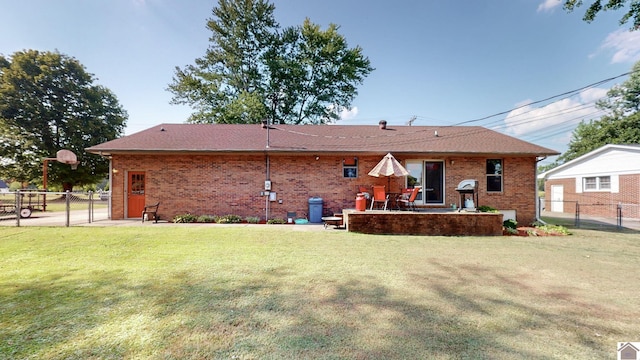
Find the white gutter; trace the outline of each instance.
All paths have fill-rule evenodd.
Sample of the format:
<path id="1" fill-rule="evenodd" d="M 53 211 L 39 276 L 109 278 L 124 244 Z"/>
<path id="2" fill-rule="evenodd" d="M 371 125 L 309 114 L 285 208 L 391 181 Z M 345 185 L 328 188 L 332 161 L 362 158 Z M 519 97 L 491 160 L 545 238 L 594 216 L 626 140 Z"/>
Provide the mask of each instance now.
<path id="1" fill-rule="evenodd" d="M 534 181 L 535 196 L 536 206 L 535 204 L 536 210 L 536 217 L 535 215 L 536 221 L 537 221 L 545 225 L 547 225 L 547 223 L 540 218 L 540 201 L 539 192 L 537 188 L 538 174 L 537 164 L 541 161 L 545 160 L 548 156 L 545 156 L 541 158 L 536 160 L 535 172 Z"/>

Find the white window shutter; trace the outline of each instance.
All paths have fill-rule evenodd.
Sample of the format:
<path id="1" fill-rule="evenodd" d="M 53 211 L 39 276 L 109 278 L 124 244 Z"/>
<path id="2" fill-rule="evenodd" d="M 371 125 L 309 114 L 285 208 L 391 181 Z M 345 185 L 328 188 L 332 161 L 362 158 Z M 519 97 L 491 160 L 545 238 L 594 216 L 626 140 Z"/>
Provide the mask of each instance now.
<path id="1" fill-rule="evenodd" d="M 619 193 L 619 176 L 617 175 L 611 175 L 610 178 L 611 184 L 611 190 L 610 188 L 611 193 Z"/>
<path id="2" fill-rule="evenodd" d="M 577 176 L 575 179 L 576 181 L 576 193 L 582 193 L 583 191 L 583 187 L 582 185 L 583 181 L 582 177 Z"/>

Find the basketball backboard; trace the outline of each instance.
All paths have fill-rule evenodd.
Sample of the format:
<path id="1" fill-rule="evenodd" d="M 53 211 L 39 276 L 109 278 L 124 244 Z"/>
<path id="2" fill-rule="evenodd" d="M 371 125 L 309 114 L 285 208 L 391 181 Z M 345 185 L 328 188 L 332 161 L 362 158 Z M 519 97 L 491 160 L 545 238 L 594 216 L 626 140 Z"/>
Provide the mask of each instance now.
<path id="1" fill-rule="evenodd" d="M 69 150 L 63 149 L 64 150 L 59 150 L 56 154 L 56 160 L 59 162 L 67 164 L 74 164 L 78 162 L 77 160 L 77 156 L 73 152 Z"/>

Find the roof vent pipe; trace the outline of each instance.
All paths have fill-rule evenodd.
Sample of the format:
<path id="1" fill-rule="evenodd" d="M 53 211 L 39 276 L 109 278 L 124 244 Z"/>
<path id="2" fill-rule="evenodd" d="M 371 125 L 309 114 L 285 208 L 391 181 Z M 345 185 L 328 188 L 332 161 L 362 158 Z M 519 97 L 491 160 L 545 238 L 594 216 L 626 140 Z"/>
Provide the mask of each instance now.
<path id="1" fill-rule="evenodd" d="M 386 120 L 381 120 L 379 123 L 379 129 L 384 130 L 387 128 L 387 124 Z"/>

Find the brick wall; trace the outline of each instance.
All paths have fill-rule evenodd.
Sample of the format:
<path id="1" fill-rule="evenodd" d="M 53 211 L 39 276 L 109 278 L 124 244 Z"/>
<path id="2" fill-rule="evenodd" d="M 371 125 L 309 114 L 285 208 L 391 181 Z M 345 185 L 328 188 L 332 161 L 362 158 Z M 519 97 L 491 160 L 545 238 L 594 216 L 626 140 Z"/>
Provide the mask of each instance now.
<path id="1" fill-rule="evenodd" d="M 349 212 L 345 220 L 348 224 L 348 231 L 371 234 L 420 235 L 447 236 L 502 236 L 502 214 L 490 213 L 468 213 L 464 212 L 430 213 L 386 212 L 375 211 L 377 212 Z"/>
<path id="2" fill-rule="evenodd" d="M 177 214 L 190 213 L 194 214 L 255 216 L 264 218 L 266 214 L 266 198 L 260 195 L 266 178 L 267 162 L 264 154 L 249 155 L 113 155 L 112 164 L 114 169 L 112 190 L 113 200 L 112 214 L 114 219 L 126 219 L 126 174 L 130 171 L 144 171 L 146 176 L 146 203 L 162 202 L 158 214 L 164 219 L 170 219 Z M 381 156 L 358 156 L 358 178 L 342 178 L 342 161 L 346 156 L 320 155 L 272 155 L 268 164 L 273 191 L 277 193 L 277 201 L 269 203 L 269 218 L 286 218 L 287 212 L 292 211 L 303 217 L 308 211 L 308 198 L 313 197 L 323 197 L 325 207 L 331 212 L 340 212 L 343 208 L 355 208 L 355 196 L 359 185 L 388 185 L 388 179 L 371 177 L 366 174 L 380 161 Z M 447 207 L 459 201 L 459 194 L 454 190 L 460 181 L 471 178 L 479 179 L 479 205 L 488 205 L 498 209 L 517 211 L 518 223 L 529 223 L 535 220 L 535 158 L 503 158 L 503 193 L 486 193 L 486 158 L 447 157 L 443 159 L 445 163 L 445 204 L 437 207 Z M 399 191 L 404 185 L 404 178 L 390 178 L 391 191 Z"/>
<path id="3" fill-rule="evenodd" d="M 575 178 L 570 178 L 549 180 L 545 182 L 545 207 L 547 211 L 551 211 L 552 207 L 551 190 L 551 186 L 556 185 L 562 185 L 564 193 L 563 196 L 563 212 L 568 213 L 575 213 L 576 207 L 575 203 L 580 203 L 580 213 L 584 215 L 607 217 L 616 217 L 618 204 L 622 204 L 623 216 L 629 218 L 640 218 L 640 174 L 633 175 L 619 175 L 619 193 L 612 193 L 608 191 L 593 191 L 576 193 Z"/>
<path id="4" fill-rule="evenodd" d="M 450 158 L 446 163 L 447 193 L 447 204 L 458 203 L 460 195 L 454 190 L 459 182 L 465 179 L 478 179 L 479 183 L 478 205 L 484 205 L 503 210 L 516 210 L 516 220 L 521 224 L 529 224 L 535 221 L 536 213 L 536 188 L 535 173 L 536 163 L 535 158 L 513 158 L 487 157 L 492 159 L 499 158 L 503 159 L 503 192 L 487 192 L 486 169 L 486 157 L 470 158 L 459 157 L 461 158 Z"/>

